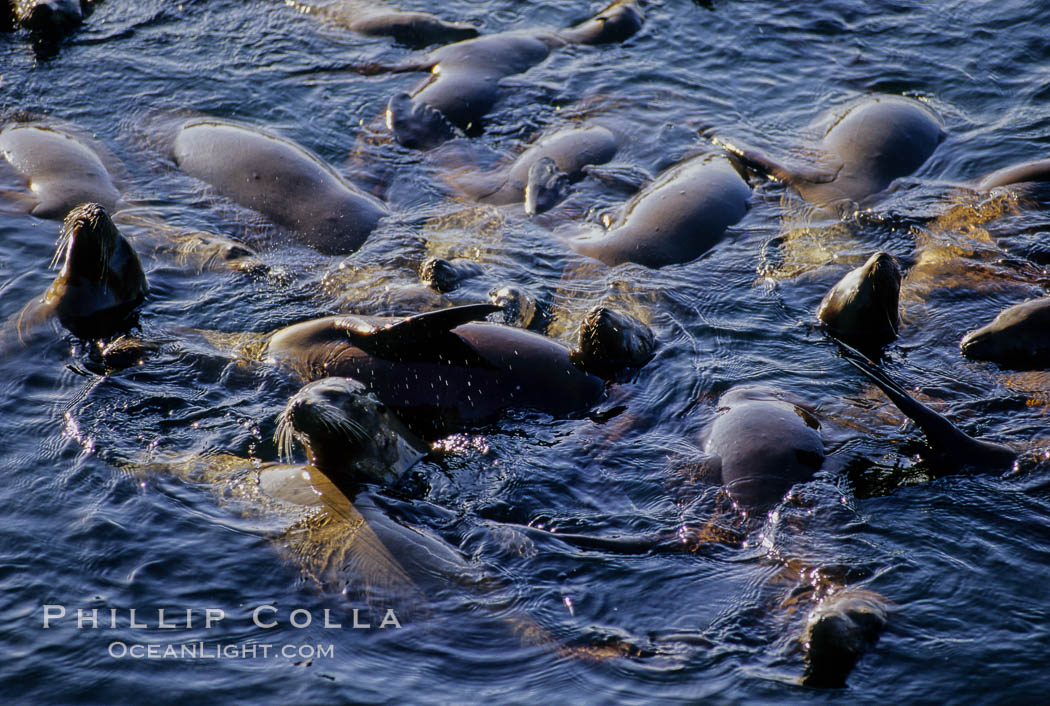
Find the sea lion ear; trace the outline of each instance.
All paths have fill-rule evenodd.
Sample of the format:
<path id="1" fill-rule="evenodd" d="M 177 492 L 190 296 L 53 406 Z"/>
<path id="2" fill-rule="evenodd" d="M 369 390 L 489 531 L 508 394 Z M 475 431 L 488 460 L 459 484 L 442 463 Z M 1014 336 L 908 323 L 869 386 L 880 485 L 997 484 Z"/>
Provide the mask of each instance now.
<path id="1" fill-rule="evenodd" d="M 461 325 L 483 319 L 490 314 L 500 311 L 500 307 L 493 304 L 472 304 L 415 315 L 384 327 L 374 329 L 370 331 L 352 328 L 345 329 L 347 335 L 355 346 L 374 356 L 390 359 L 397 359 L 402 351 L 421 347 L 425 349 L 434 346 L 453 329 Z"/>
<path id="2" fill-rule="evenodd" d="M 398 143 L 410 149 L 429 150 L 461 134 L 442 112 L 421 101 L 415 101 L 405 92 L 393 95 L 386 106 L 385 121 Z"/>

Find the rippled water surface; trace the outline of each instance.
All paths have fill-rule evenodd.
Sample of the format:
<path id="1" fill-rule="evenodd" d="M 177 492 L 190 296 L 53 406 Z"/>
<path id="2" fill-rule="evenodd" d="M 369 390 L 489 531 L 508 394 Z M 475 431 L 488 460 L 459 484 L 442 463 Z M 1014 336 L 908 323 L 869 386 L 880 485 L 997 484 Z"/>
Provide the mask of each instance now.
<path id="1" fill-rule="evenodd" d="M 213 230 L 258 246 L 273 275 L 199 272 L 162 254 L 142 253 L 153 291 L 142 309 L 140 334 L 162 345 L 141 367 L 99 376 L 86 344 L 61 331 L 0 359 L 0 674 L 6 703 L 338 703 L 635 703 L 860 701 L 949 703 L 1033 701 L 1044 689 L 1050 642 L 1050 483 L 1045 471 L 929 480 L 913 456 L 923 437 L 839 357 L 815 326 L 815 305 L 846 269 L 882 247 L 912 266 L 924 248 L 962 241 L 936 268 L 913 268 L 904 281 L 902 337 L 888 351 L 885 367 L 966 429 L 991 439 L 1038 447 L 1047 434 L 1050 375 L 1012 373 L 960 358 L 958 337 L 1008 305 L 1042 293 L 1050 224 L 1040 205 L 1008 195 L 980 197 L 955 185 L 1008 164 L 1046 156 L 1050 141 L 1050 9 L 1033 2 L 689 2 L 647 2 L 645 28 L 623 45 L 566 48 L 514 78 L 479 135 L 425 156 L 392 143 L 379 117 L 389 96 L 419 83 L 419 74 L 359 75 L 345 66 L 395 62 L 411 52 L 383 38 L 364 38 L 296 12 L 277 0 L 107 1 L 58 49 L 38 57 L 24 32 L 0 37 L 0 103 L 6 114 L 49 115 L 91 132 L 126 164 L 125 198 L 174 225 Z M 226 481 L 142 467 L 150 460 L 221 452 L 273 462 L 275 417 L 297 385 L 273 370 L 230 364 L 187 330 L 262 331 L 329 312 L 408 313 L 413 307 L 392 293 L 429 254 L 480 261 L 493 283 L 517 283 L 535 293 L 549 314 L 548 333 L 570 345 L 576 322 L 594 304 L 607 301 L 649 322 L 660 340 L 656 359 L 610 392 L 598 411 L 627 408 L 604 423 L 521 412 L 447 441 L 453 452 L 421 464 L 402 485 L 382 492 L 391 513 L 459 550 L 484 581 L 439 583 L 397 629 L 383 629 L 353 588 L 312 579 L 289 542 L 294 520 L 239 501 Z M 812 214 L 782 185 L 758 182 L 750 213 L 707 256 L 656 271 L 633 265 L 607 268 L 570 253 L 549 230 L 613 212 L 627 198 L 622 188 L 586 179 L 550 217 L 529 221 L 518 208 L 480 206 L 450 197 L 448 173 L 516 154 L 538 133 L 587 119 L 615 129 L 623 143 L 615 164 L 655 174 L 722 135 L 786 157 L 811 137 L 822 116 L 875 92 L 921 98 L 942 117 L 948 136 L 925 165 L 870 211 L 839 221 Z M 230 118 L 261 126 L 299 142 L 390 203 L 394 213 L 353 257 L 330 259 L 275 238 L 267 225 L 176 170 L 166 150 L 163 126 L 192 114 Z M 721 392 L 746 381 L 773 384 L 811 401 L 824 414 L 832 456 L 853 459 L 807 483 L 767 517 L 737 518 L 716 489 L 691 480 L 685 472 Z M 846 693 L 802 688 L 799 638 L 813 585 L 829 581 L 875 590 L 897 605 L 884 635 L 853 671 Z M 0 220 L 0 314 L 5 320 L 46 288 L 58 225 L 9 210 Z M 624 555 L 575 548 L 519 529 L 522 524 L 615 537 L 667 532 L 712 522 L 745 532 L 745 543 L 713 543 L 687 554 Z M 402 6 L 474 23 L 485 32 L 573 24 L 601 7 L 595 2 L 404 1 Z M 332 655 L 182 660 L 115 658 L 108 648 L 117 642 L 330 646 Z M 559 645 L 581 646 L 618 638 L 661 647 L 655 657 L 592 662 L 567 656 L 553 645 L 526 645 L 508 626 L 522 615 L 544 627 Z M 191 627 L 157 628 L 158 609 L 195 616 Z M 277 627 L 257 628 L 250 611 L 265 604 L 277 607 Z M 103 626 L 77 630 L 76 610 L 98 608 Z M 70 615 L 43 630 L 43 605 L 64 605 Z M 300 607 L 315 617 L 309 628 L 292 627 L 289 613 Z M 208 608 L 226 611 L 226 620 L 204 627 Z M 350 628 L 354 606 L 374 629 Z M 133 607 L 150 626 L 129 626 Z M 326 609 L 342 629 L 322 627 Z"/>

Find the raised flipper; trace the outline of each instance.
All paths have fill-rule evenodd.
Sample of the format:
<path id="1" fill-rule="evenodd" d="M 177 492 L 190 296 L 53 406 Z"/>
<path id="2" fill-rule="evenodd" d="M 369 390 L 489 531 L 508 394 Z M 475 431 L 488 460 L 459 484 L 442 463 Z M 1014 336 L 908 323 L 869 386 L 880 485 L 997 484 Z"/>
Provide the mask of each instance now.
<path id="1" fill-rule="evenodd" d="M 410 149 L 429 150 L 449 140 L 462 135 L 461 131 L 452 124 L 444 114 L 422 101 L 415 101 L 405 92 L 394 95 L 388 102 L 385 115 L 386 124 L 399 144 Z"/>
<path id="2" fill-rule="evenodd" d="M 568 193 L 570 184 L 569 175 L 558 169 L 554 160 L 549 157 L 543 157 L 531 165 L 528 174 L 528 179 L 524 192 L 524 209 L 527 215 L 533 215 L 546 212 L 562 201 Z"/>
<path id="3" fill-rule="evenodd" d="M 892 402 L 922 430 L 933 453 L 933 457 L 928 459 L 938 475 L 962 472 L 997 471 L 1006 471 L 1012 468 L 1019 455 L 1017 451 L 1007 445 L 975 439 L 963 432 L 945 417 L 915 399 L 895 381 L 858 351 L 837 340 L 843 357 L 881 389 Z"/>
<path id="4" fill-rule="evenodd" d="M 354 317 L 346 317 L 336 322 L 354 345 L 372 355 L 394 361 L 415 361 L 435 359 L 450 363 L 468 362 L 483 367 L 491 367 L 458 337 L 451 333 L 452 329 L 467 323 L 482 320 L 490 314 L 500 311 L 500 307 L 493 304 L 472 304 L 415 315 L 382 327 L 371 324 L 367 320 Z"/>
<path id="5" fill-rule="evenodd" d="M 795 165 L 789 166 L 775 160 L 757 151 L 737 145 L 716 137 L 711 141 L 726 151 L 733 158 L 747 168 L 783 182 L 794 185 L 801 183 L 819 184 L 832 182 L 836 179 L 843 166 L 841 162 L 833 169 L 820 169 Z"/>

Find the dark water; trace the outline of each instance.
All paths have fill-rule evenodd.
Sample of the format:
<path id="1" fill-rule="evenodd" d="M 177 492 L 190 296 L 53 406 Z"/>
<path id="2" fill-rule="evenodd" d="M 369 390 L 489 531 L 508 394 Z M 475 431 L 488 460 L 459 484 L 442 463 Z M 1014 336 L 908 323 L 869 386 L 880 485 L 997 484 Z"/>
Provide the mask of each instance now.
<path id="1" fill-rule="evenodd" d="M 800 702 L 1037 702 L 1043 690 L 1050 646 L 1050 483 L 1045 472 L 926 480 L 913 455 L 921 437 L 837 355 L 814 326 L 813 312 L 824 291 L 851 265 L 880 247 L 917 266 L 905 281 L 903 336 L 889 351 L 886 368 L 968 429 L 989 438 L 1038 448 L 1050 413 L 1050 375 L 1018 375 L 959 357 L 958 337 L 1010 304 L 1037 294 L 1050 220 L 1037 207 L 960 192 L 952 185 L 1017 161 L 1045 157 L 1050 146 L 1050 8 L 1033 2 L 713 2 L 713 10 L 685 0 L 649 3 L 644 30 L 622 46 L 564 48 L 511 84 L 479 138 L 444 155 L 485 161 L 516 152 L 535 133 L 586 117 L 618 129 L 625 143 L 616 161 L 655 173 L 701 146 L 710 130 L 786 156 L 821 115 L 874 92 L 922 98 L 943 118 L 949 136 L 925 166 L 873 210 L 838 222 L 811 215 L 777 184 L 758 188 L 750 214 L 705 259 L 659 270 L 597 266 L 571 254 L 517 209 L 495 209 L 449 200 L 442 178 L 448 163 L 391 144 L 378 117 L 389 95 L 416 85 L 419 75 L 364 76 L 324 68 L 401 58 L 408 50 L 317 23 L 278 2 L 109 0 L 51 58 L 37 58 L 22 33 L 0 41 L 0 101 L 4 110 L 54 116 L 92 132 L 127 164 L 126 196 L 175 225 L 212 229 L 262 246 L 272 277 L 201 272 L 144 252 L 153 292 L 142 311 L 142 334 L 165 344 L 144 366 L 101 377 L 89 370 L 86 346 L 62 332 L 0 361 L 0 557 L 0 688 L 7 703 L 259 702 L 507 703 Z M 349 629 L 348 596 L 313 582 L 281 548 L 287 521 L 217 500 L 226 490 L 173 473 L 129 471 L 146 459 L 217 451 L 275 461 L 274 417 L 296 386 L 274 372 L 229 365 L 179 334 L 183 327 L 261 332 L 321 313 L 404 311 L 384 288 L 407 282 L 426 255 L 471 257 L 497 280 L 525 285 L 554 313 L 549 332 L 567 343 L 582 311 L 607 300 L 650 322 L 660 341 L 658 357 L 610 395 L 628 410 L 606 423 L 522 413 L 449 441 L 458 451 L 417 471 L 387 497 L 402 517 L 456 547 L 491 581 L 487 590 L 451 584 L 428 596 L 426 615 L 395 629 Z M 750 519 L 745 546 L 711 544 L 694 554 L 622 556 L 524 536 L 514 523 L 617 536 L 734 522 L 717 489 L 688 481 L 681 472 L 720 392 L 745 381 L 775 384 L 819 405 L 836 455 L 867 459 L 874 467 L 825 473 L 765 518 Z M 385 196 L 398 212 L 345 264 L 270 239 L 267 227 L 175 170 L 157 138 L 166 119 L 194 114 L 238 119 L 282 132 Z M 796 685 L 802 666 L 797 644 L 816 568 L 833 580 L 879 592 L 899 606 L 882 638 L 851 675 L 847 692 L 819 692 Z M 0 219 L 0 316 L 6 319 L 46 287 L 58 224 L 15 214 Z M 578 22 L 597 4 L 453 0 L 437 11 L 489 31 Z M 565 644 L 587 645 L 597 635 L 660 640 L 666 654 L 650 659 L 585 662 L 520 642 L 503 622 L 528 614 Z M 308 656 L 195 660 L 115 658 L 108 650 L 116 642 L 304 645 Z M 624 193 L 586 181 L 552 224 L 599 216 L 624 201 Z M 158 629 L 156 610 L 195 614 L 192 628 Z M 278 627 L 257 629 L 249 616 L 261 604 L 278 607 Z M 77 629 L 75 610 L 100 608 L 103 627 Z M 70 615 L 43 630 L 43 605 L 64 605 Z M 314 615 L 311 627 L 293 628 L 288 617 L 298 607 Z M 208 608 L 225 610 L 226 620 L 204 628 Z M 320 627 L 326 608 L 344 628 Z M 129 627 L 132 607 L 151 627 Z M 947 257 L 923 261 L 916 244 Z M 405 9 L 435 8 L 405 0 Z"/>

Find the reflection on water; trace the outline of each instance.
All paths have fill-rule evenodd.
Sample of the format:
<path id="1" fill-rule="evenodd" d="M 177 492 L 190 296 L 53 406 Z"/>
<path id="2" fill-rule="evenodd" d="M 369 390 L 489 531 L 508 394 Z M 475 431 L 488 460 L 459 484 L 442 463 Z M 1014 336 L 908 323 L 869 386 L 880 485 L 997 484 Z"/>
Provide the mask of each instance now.
<path id="1" fill-rule="evenodd" d="M 142 310 L 140 335 L 158 347 L 140 365 L 103 375 L 91 346 L 57 330 L 0 358 L 1 547 L 3 690 L 9 702 L 106 703 L 193 699 L 208 702 L 590 702 L 803 701 L 826 696 L 795 684 L 803 669 L 798 639 L 813 603 L 836 585 L 877 592 L 896 604 L 886 631 L 849 678 L 849 696 L 864 701 L 1019 701 L 1038 693 L 1050 639 L 1043 586 L 1048 581 L 1050 497 L 1045 472 L 930 480 L 914 453 L 923 439 L 822 339 L 813 314 L 827 287 L 878 248 L 896 254 L 905 270 L 902 332 L 883 364 L 920 398 L 979 436 L 1032 448 L 1045 447 L 1049 379 L 960 358 L 959 337 L 1008 306 L 1045 292 L 1046 204 L 1013 192 L 978 194 L 957 185 L 1011 163 L 1046 156 L 1050 101 L 1044 73 L 1046 11 L 1026 3 L 699 3 L 680 0 L 647 3 L 643 30 L 623 44 L 566 47 L 508 82 L 477 137 L 448 143 L 432 155 L 404 149 L 391 140 L 380 115 L 392 94 L 413 89 L 420 76 L 343 70 L 401 61 L 412 51 L 384 37 L 363 36 L 274 2 L 108 0 L 48 55 L 37 54 L 23 31 L 1 38 L 3 114 L 52 117 L 89 131 L 125 165 L 124 198 L 137 206 L 128 232 L 149 230 L 148 218 L 177 233 L 213 233 L 254 248 L 266 267 L 226 268 L 191 262 L 156 244 L 140 249 L 152 290 Z M 446 295 L 458 304 L 483 299 L 491 287 L 515 284 L 536 298 L 546 332 L 569 346 L 578 319 L 595 304 L 608 303 L 649 323 L 660 341 L 655 360 L 612 389 L 593 417 L 556 419 L 522 411 L 448 440 L 396 487 L 374 493 L 388 516 L 454 551 L 483 581 L 430 580 L 425 614 L 384 629 L 348 572 L 343 590 L 288 559 L 288 531 L 320 532 L 329 558 L 340 543 L 329 529 L 236 503 L 238 481 L 225 477 L 129 471 L 172 457 L 276 461 L 275 417 L 297 386 L 274 369 L 231 361 L 194 330 L 262 333 L 313 316 L 341 312 L 395 314 L 442 305 L 417 290 L 419 265 L 429 257 L 467 258 L 482 264 L 480 283 Z M 701 260 L 655 271 L 631 264 L 610 268 L 572 253 L 551 232 L 614 216 L 640 182 L 711 144 L 699 135 L 722 134 L 777 155 L 812 140 L 814 120 L 874 92 L 918 96 L 940 115 L 948 134 L 928 162 L 872 208 L 841 219 L 814 213 L 789 187 L 756 179 L 750 213 Z M 393 210 L 354 255 L 328 258 L 274 237 L 273 227 L 176 170 L 157 125 L 197 115 L 242 121 L 294 139 Z M 693 477 L 697 439 L 725 389 L 750 382 L 769 383 L 809 401 L 823 415 L 831 465 L 767 516 L 741 519 L 719 489 Z M 610 178 L 580 180 L 564 203 L 532 220 L 516 206 L 476 205 L 451 188 L 455 175 L 511 162 L 535 137 L 595 115 L 619 137 Z M 0 317 L 6 320 L 47 287 L 59 224 L 6 210 L 0 225 Z M 404 0 L 404 10 L 429 10 L 484 31 L 572 25 L 596 11 L 595 3 L 449 2 L 435 8 Z M 679 554 L 620 553 L 571 545 L 523 527 L 614 537 L 684 535 L 710 540 Z M 138 659 L 112 644 L 293 645 L 263 658 Z M 565 646 L 636 644 L 654 648 L 651 658 L 577 660 L 515 632 L 522 615 Z M 63 606 L 67 614 L 43 629 L 44 605 Z M 77 625 L 77 610 L 98 610 L 99 626 Z M 159 628 L 158 608 L 178 626 Z"/>

